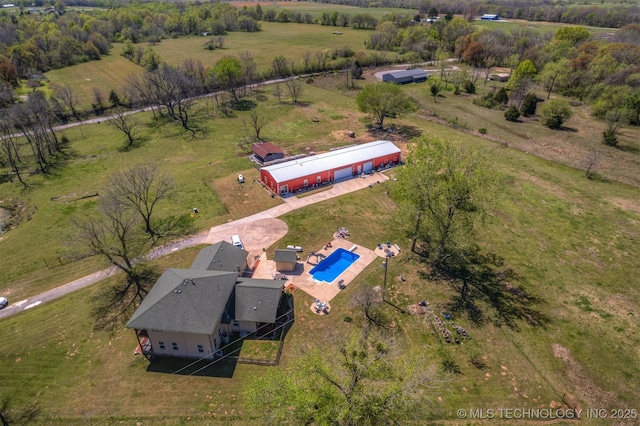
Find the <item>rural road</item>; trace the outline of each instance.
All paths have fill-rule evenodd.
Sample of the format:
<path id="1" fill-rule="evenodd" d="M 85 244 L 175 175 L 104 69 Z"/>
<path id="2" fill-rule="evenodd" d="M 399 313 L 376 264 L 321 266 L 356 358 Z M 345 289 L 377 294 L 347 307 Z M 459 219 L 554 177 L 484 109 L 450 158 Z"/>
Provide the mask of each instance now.
<path id="1" fill-rule="evenodd" d="M 274 220 L 281 222 L 277 218 L 294 210 L 365 188 L 372 184 L 388 180 L 386 175 L 377 172 L 372 175 L 365 175 L 365 177 L 353 178 L 335 183 L 331 189 L 301 198 L 293 196 L 285 198 L 283 204 L 237 220 L 213 227 L 208 231 L 204 231 L 155 249 L 147 257 L 151 259 L 158 258 L 181 249 L 205 243 L 211 244 L 223 240 L 228 240 L 231 234 L 241 234 L 246 248 L 252 256 L 255 252 L 261 252 L 262 247 L 267 247 L 278 241 L 286 230 L 286 224 L 274 227 L 278 232 L 269 232 L 271 227 L 264 225 Z M 5 318 L 23 311 L 34 308 L 40 305 L 96 283 L 119 272 L 114 268 L 107 268 L 24 300 L 15 302 L 10 300 L 10 304 L 0 311 L 0 319 Z"/>

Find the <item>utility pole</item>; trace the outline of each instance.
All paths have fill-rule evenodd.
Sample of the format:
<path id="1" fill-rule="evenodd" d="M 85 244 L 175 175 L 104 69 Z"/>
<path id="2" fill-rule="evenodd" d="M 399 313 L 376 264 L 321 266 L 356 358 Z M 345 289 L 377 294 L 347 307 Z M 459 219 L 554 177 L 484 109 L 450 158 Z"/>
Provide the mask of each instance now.
<path id="1" fill-rule="evenodd" d="M 386 259 L 385 260 L 382 264 L 383 267 L 384 265 L 384 275 L 383 294 L 383 298 L 382 296 L 383 301 L 385 301 L 387 282 L 387 276 L 388 264 L 390 257 L 390 253 L 387 253 Z"/>

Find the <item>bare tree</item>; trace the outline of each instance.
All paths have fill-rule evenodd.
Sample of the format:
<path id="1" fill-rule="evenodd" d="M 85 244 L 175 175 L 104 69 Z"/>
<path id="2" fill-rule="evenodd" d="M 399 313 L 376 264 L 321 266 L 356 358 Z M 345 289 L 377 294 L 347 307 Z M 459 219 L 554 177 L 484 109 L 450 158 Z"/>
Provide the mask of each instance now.
<path id="1" fill-rule="evenodd" d="M 156 119 L 156 109 L 153 96 L 153 93 L 148 86 L 148 81 L 144 78 L 142 73 L 132 73 L 127 76 L 124 92 L 128 94 L 129 101 L 131 106 L 138 104 L 145 105 L 153 105 L 152 111 L 154 120 Z"/>
<path id="2" fill-rule="evenodd" d="M 253 130 L 255 135 L 256 140 L 263 141 L 260 135 L 262 129 L 267 123 L 265 116 L 260 116 L 254 108 L 249 114 L 249 124 Z"/>
<path id="3" fill-rule="evenodd" d="M 54 130 L 54 117 L 49 104 L 41 91 L 30 93 L 26 102 L 22 104 L 15 105 L 11 110 L 11 118 L 14 128 L 17 129 L 26 140 L 32 151 L 34 159 L 40 171 L 46 173 L 53 157 L 57 154 L 64 154 L 63 147 Z"/>
<path id="4" fill-rule="evenodd" d="M 12 176 L 15 175 L 20 183 L 21 183 L 25 189 L 27 186 L 26 182 L 23 180 L 21 172 L 22 166 L 22 161 L 19 148 L 18 140 L 11 134 L 14 129 L 11 119 L 5 115 L 0 116 L 0 132 L 4 135 L 0 140 L 0 157 L 9 165 L 10 171 L 7 172 L 8 181 L 14 182 Z"/>
<path id="5" fill-rule="evenodd" d="M 198 86 L 201 91 L 205 91 L 207 89 L 208 77 L 208 69 L 204 66 L 200 60 L 195 60 L 188 57 L 182 64 L 179 68 L 180 71 L 189 77 L 196 81 Z"/>
<path id="6" fill-rule="evenodd" d="M 144 262 L 143 256 L 152 246 L 152 240 L 145 234 L 141 218 L 136 212 L 132 210 L 119 199 L 111 194 L 101 197 L 99 204 L 99 215 L 91 217 L 76 217 L 72 218 L 75 234 L 73 241 L 74 248 L 86 251 L 88 254 L 101 256 L 113 266 L 125 273 L 126 277 L 125 281 L 109 289 L 107 295 L 100 295 L 97 306 L 93 312 L 96 319 L 96 328 L 108 328 L 115 325 L 130 314 L 137 307 L 147 294 L 156 275 L 154 269 Z"/>
<path id="7" fill-rule="evenodd" d="M 73 117 L 77 120 L 79 119 L 78 115 L 77 106 L 79 102 L 78 98 L 76 94 L 70 87 L 61 85 L 54 85 L 54 94 L 60 101 L 69 111 Z"/>
<path id="8" fill-rule="evenodd" d="M 109 124 L 121 131 L 126 135 L 128 142 L 125 148 L 129 149 L 133 147 L 137 139 L 137 135 L 139 130 L 140 122 L 134 115 L 128 113 L 122 109 L 115 112 L 112 116 L 112 118 L 109 122 Z"/>
<path id="9" fill-rule="evenodd" d="M 285 84 L 289 92 L 291 99 L 294 103 L 297 103 L 300 96 L 301 96 L 303 89 L 303 87 L 299 79 L 295 78 L 293 79 L 287 80 Z"/>
<path id="10" fill-rule="evenodd" d="M 185 130 L 190 131 L 195 135 L 195 130 L 193 126 L 193 115 L 194 97 L 203 92 L 197 82 L 192 78 L 181 71 L 168 66 L 162 66 L 157 70 L 148 72 L 144 75 L 146 89 L 150 91 L 154 104 L 162 105 L 165 109 L 167 115 L 172 119 L 178 121 Z M 163 109 L 159 110 L 161 117 L 163 114 Z"/>
<path id="11" fill-rule="evenodd" d="M 585 175 L 588 179 L 592 179 L 599 162 L 600 158 L 600 152 L 598 149 L 594 149 L 589 152 L 585 162 Z"/>
<path id="12" fill-rule="evenodd" d="M 274 87 L 274 91 L 273 93 L 276 98 L 277 98 L 279 103 L 282 102 L 282 95 L 283 97 L 282 89 L 281 85 L 278 83 L 276 83 Z"/>
<path id="13" fill-rule="evenodd" d="M 388 322 L 378 307 L 383 301 L 382 289 L 377 289 L 370 286 L 365 283 L 353 297 L 352 300 L 352 304 L 363 309 L 365 317 L 369 324 L 373 324 L 379 327 L 388 327 Z"/>
<path id="14" fill-rule="evenodd" d="M 93 86 L 93 90 L 94 102 L 92 105 L 95 113 L 98 115 L 102 114 L 105 108 L 104 97 L 103 93 L 102 92 L 99 88 Z"/>
<path id="15" fill-rule="evenodd" d="M 246 51 L 239 54 L 239 58 L 241 67 L 244 92 L 246 95 L 247 88 L 251 87 L 255 83 L 257 79 L 257 66 L 253 57 L 250 52 Z"/>
<path id="16" fill-rule="evenodd" d="M 309 51 L 305 51 L 303 54 L 302 58 L 303 70 L 304 72 L 308 72 L 312 69 L 310 69 L 311 59 L 311 54 Z"/>
<path id="17" fill-rule="evenodd" d="M 166 175 L 158 171 L 157 167 L 153 166 L 136 166 L 116 174 L 110 179 L 106 192 L 107 198 L 117 199 L 123 205 L 136 211 L 144 222 L 145 231 L 150 235 L 157 236 L 158 234 L 154 229 L 152 225 L 152 217 L 154 209 L 159 201 L 169 198 L 173 190 L 174 186 L 173 181 Z"/>

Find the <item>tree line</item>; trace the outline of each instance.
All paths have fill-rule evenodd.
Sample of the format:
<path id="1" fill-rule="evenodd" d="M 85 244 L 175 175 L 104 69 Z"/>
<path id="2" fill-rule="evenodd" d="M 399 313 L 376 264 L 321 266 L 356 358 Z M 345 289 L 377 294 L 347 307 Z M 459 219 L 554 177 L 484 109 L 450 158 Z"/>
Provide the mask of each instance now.
<path id="1" fill-rule="evenodd" d="M 592 3 L 581 5 L 574 1 L 556 2 L 551 2 L 544 0 L 515 0 L 507 2 L 496 0 L 479 1 L 475 0 L 456 0 L 450 1 L 434 0 L 318 0 L 319 3 L 348 5 L 366 8 L 371 7 L 379 7 L 417 9 L 422 16 L 432 7 L 439 9 L 443 15 L 449 13 L 462 16 L 469 20 L 486 13 L 497 14 L 504 19 L 521 19 L 531 21 L 541 21 L 609 28 L 620 28 L 628 24 L 640 22 L 640 7 L 633 2 L 618 1 L 614 4 L 600 5 Z"/>

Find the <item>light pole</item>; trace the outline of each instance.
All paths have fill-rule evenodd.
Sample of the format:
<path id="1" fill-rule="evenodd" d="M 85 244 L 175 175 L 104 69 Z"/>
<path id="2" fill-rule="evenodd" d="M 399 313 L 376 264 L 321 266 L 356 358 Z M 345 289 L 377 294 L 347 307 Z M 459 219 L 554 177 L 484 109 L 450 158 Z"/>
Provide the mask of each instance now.
<path id="1" fill-rule="evenodd" d="M 384 302 L 385 300 L 387 282 L 387 277 L 388 263 L 391 256 L 389 252 L 388 254 L 387 252 L 385 261 L 383 261 L 382 266 L 384 266 L 384 277 L 383 292 L 383 296 L 382 298 Z"/>

